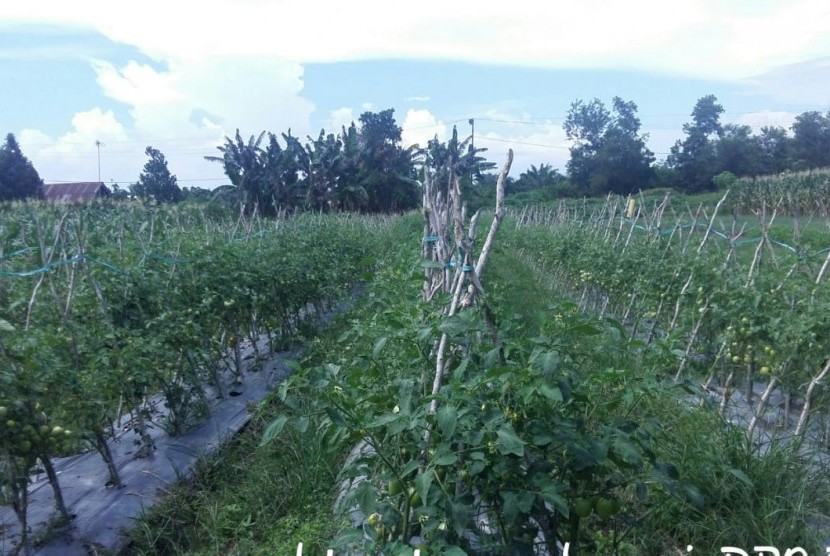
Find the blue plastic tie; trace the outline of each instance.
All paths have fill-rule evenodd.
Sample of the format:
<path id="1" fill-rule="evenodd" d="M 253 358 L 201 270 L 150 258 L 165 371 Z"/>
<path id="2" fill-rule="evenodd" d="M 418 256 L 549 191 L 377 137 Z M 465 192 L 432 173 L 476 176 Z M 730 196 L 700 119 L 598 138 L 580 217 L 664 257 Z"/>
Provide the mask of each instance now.
<path id="1" fill-rule="evenodd" d="M 40 248 L 30 247 L 26 247 L 11 253 L 2 257 L 0 257 L 0 261 L 7 260 L 28 252 L 37 250 Z"/>

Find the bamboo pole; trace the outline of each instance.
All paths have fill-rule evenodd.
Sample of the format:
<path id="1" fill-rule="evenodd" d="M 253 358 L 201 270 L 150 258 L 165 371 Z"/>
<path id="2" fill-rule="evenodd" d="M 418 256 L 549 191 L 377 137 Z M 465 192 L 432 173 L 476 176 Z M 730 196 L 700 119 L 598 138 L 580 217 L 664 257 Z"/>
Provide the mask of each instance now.
<path id="1" fill-rule="evenodd" d="M 804 405 L 796 427 L 795 434 L 797 436 L 803 435 L 808 419 L 812 401 L 812 396 L 815 389 L 817 387 L 830 371 L 830 359 L 829 357 L 823 368 L 818 375 L 811 380 L 804 398 Z"/>

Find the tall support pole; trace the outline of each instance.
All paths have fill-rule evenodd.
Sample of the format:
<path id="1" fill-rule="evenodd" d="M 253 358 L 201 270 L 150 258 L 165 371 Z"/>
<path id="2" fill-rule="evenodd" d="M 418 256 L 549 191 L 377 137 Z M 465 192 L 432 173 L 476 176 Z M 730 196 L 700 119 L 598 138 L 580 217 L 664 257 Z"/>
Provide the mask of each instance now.
<path id="1" fill-rule="evenodd" d="M 100 149 L 103 144 L 100 140 L 96 140 L 95 143 L 97 150 L 98 173 L 98 183 L 101 183 L 101 166 Z"/>

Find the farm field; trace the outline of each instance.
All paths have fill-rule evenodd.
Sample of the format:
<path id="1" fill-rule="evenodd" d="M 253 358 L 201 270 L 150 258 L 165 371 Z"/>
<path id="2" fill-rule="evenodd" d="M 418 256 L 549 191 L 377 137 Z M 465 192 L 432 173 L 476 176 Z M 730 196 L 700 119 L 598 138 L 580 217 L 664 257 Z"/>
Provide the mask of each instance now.
<path id="1" fill-rule="evenodd" d="M 14 510 L 23 531 L 27 530 L 28 478 L 32 471 L 46 474 L 55 492 L 55 528 L 68 521 L 72 510 L 65 505 L 52 459 L 88 450 L 98 451 L 109 472 L 100 489 L 121 486 L 120 468 L 126 463 L 113 458 L 112 442 L 128 417 L 130 434 L 121 443 L 133 443 L 132 457 L 154 457 L 156 428 L 175 438 L 203 421 L 212 396 L 224 399 L 235 395 L 235 384 L 243 382 L 242 345 L 252 345 L 256 362 L 283 346 L 305 326 L 304 321 L 343 296 L 370 266 L 388 218 L 306 215 L 282 220 L 246 219 L 207 214 L 198 208 L 161 209 L 122 205 L 97 205 L 70 209 L 35 203 L 5 206 L 0 228 L 0 354 L 3 387 L 0 391 L 0 471 L 0 500 Z M 2 529 L 3 552 L 19 542 L 6 539 L 6 523 Z"/>
<path id="2" fill-rule="evenodd" d="M 395 224 L 397 249 L 383 257 L 362 305 L 312 341 L 312 351 L 270 404 L 262 407 L 258 423 L 222 456 L 205 463 L 195 485 L 183 487 L 134 531 L 135 553 L 260 554 L 292 551 L 299 541 L 315 554 L 326 549 L 400 552 L 420 545 L 430 553 L 527 551 L 556 539 L 570 543 L 570 554 L 681 554 L 688 545 L 707 554 L 724 546 L 800 548 L 821 554 L 828 535 L 825 454 L 826 402 L 818 378 L 827 359 L 825 289 L 815 287 L 823 255 L 805 259 L 778 245 L 774 261 L 766 242 L 742 245 L 727 259 L 729 248 L 712 236 L 695 256 L 706 230 L 691 234 L 653 234 L 637 219 L 603 220 L 598 212 L 526 211 L 507 217 L 482 280 L 488 292 L 480 308 L 449 317 L 421 298 L 424 276 L 416 215 Z M 457 341 L 449 383 L 433 398 L 425 385 L 431 374 L 431 349 L 444 333 Z M 331 512 L 342 475 L 368 477 L 346 502 L 364 517 L 359 524 Z M 353 444 L 366 440 L 378 454 L 343 463 Z M 472 526 L 484 515 L 503 516 L 486 530 Z M 752 394 L 739 412 L 734 404 L 750 386 Z M 500 348 L 493 345 L 488 320 L 496 324 Z M 440 402 L 438 413 L 428 411 L 434 398 Z M 784 402 L 793 420 L 785 423 Z M 815 237 L 825 233 L 815 222 Z"/>
<path id="3" fill-rule="evenodd" d="M 414 213 L 399 219 L 308 215 L 278 221 L 215 218 L 197 210 L 148 212 L 100 207 L 65 215 L 32 205 L 17 206 L 18 220 L 3 218 L 0 257 L 3 354 L 8 387 L 3 389 L 4 500 L 22 501 L 22 476 L 36 464 L 80 448 L 101 450 L 119 412 L 134 412 L 137 448 L 142 448 L 141 423 L 152 418 L 141 405 L 148 393 L 162 392 L 171 411 L 170 434 L 185 431 L 199 412 L 198 386 L 215 383 L 215 360 L 231 371 L 239 366 L 239 343 L 265 333 L 278 344 L 299 333 L 307 341 L 308 353 L 274 395 L 258 406 L 253 423 L 146 516 L 132 530 L 133 554 L 291 554 L 302 541 L 308 552 L 405 553 L 418 546 L 428 553 L 554 553 L 568 542 L 571 554 L 669 554 L 766 545 L 822 553 L 830 532 L 826 454 L 830 439 L 830 410 L 823 382 L 828 370 L 830 299 L 826 285 L 830 238 L 823 214 L 777 216 L 762 207 L 753 214 L 716 209 L 718 198 L 673 200 L 661 194 L 639 198 L 632 213 L 625 198 L 516 210 L 506 215 L 481 278 L 477 302 L 454 312 L 451 293 L 424 282 L 473 272 L 468 248 L 440 251 L 448 236 L 427 231 Z M 369 280 L 359 305 L 322 332 L 302 326 L 298 317 L 317 301 L 337 299 L 358 278 Z M 442 361 L 444 381 L 433 391 L 436 351 Z M 360 443 L 371 448 L 348 459 Z M 343 478 L 360 479 L 343 491 Z"/>

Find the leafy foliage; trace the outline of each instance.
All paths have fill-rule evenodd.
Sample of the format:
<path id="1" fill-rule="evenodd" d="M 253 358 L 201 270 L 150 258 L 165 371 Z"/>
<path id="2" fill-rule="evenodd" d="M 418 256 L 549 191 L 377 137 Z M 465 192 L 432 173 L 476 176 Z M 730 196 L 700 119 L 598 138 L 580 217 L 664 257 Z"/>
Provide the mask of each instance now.
<path id="1" fill-rule="evenodd" d="M 259 220 L 214 221 L 197 208 L 93 205 L 73 208 L 29 203 L 8 211 L 0 231 L 0 384 L 0 413 L 8 416 L 0 421 L 0 460 L 16 462 L 13 475 L 0 474 L 0 488 L 16 488 L 25 515 L 25 487 L 35 458 L 45 462 L 87 446 L 100 452 L 110 471 L 109 483 L 119 485 L 118 466 L 106 447 L 124 410 L 135 417 L 137 453 L 150 454 L 154 448 L 144 429 L 155 414 L 147 399 L 160 393 L 168 410 L 164 425 L 172 436 L 190 429 L 204 413 L 206 385 L 227 397 L 220 375 L 225 370 L 241 381 L 241 342 L 258 343 L 262 333 L 273 350 L 294 334 L 303 318 L 344 293 L 369 265 L 385 222 L 366 218 L 298 216 L 274 228 Z"/>
<path id="2" fill-rule="evenodd" d="M 792 143 L 792 147 L 794 162 L 794 169 L 801 170 L 830 166 L 830 113 L 824 115 L 817 111 L 809 111 L 796 116 L 792 128 L 794 135 Z"/>
<path id="3" fill-rule="evenodd" d="M 217 147 L 223 155 L 204 157 L 222 164 L 231 183 L 235 202 L 247 214 L 259 213 L 271 215 L 283 209 L 303 209 L 327 212 L 339 210 L 371 212 L 397 212 L 414 208 L 420 200 L 420 190 L 414 174 L 413 152 L 400 147 L 401 131 L 394 120 L 393 109 L 376 113 L 367 111 L 359 117 L 360 129 L 353 124 L 336 135 L 322 130 L 316 138 L 310 138 L 305 145 L 290 133 L 282 134 L 283 147 L 275 134 L 263 132 L 244 141 L 238 129 L 234 138 L 226 138 L 224 145 Z M 262 146 L 267 135 L 267 146 Z"/>
<path id="4" fill-rule="evenodd" d="M 653 154 L 645 145 L 647 137 L 639 133 L 640 121 L 636 114 L 638 106 L 632 101 L 625 101 L 619 97 L 613 97 L 613 113 L 609 112 L 601 101 L 596 98 L 586 104 L 579 100 L 573 103 L 563 126 L 568 138 L 574 142 L 568 167 L 569 176 L 574 185 L 584 188 L 592 194 L 610 192 L 626 194 L 649 187 L 655 175 L 651 165 L 654 160 Z"/>
<path id="5" fill-rule="evenodd" d="M 158 204 L 165 203 L 174 203 L 180 201 L 182 197 L 182 192 L 177 183 L 176 176 L 170 173 L 164 155 L 158 149 L 148 146 L 144 152 L 149 158 L 145 165 L 137 183 L 132 186 L 131 190 L 133 194 L 139 198 L 152 201 Z"/>
<path id="6" fill-rule="evenodd" d="M 723 129 L 720 122 L 720 116 L 724 110 L 714 95 L 707 95 L 698 100 L 692 112 L 693 121 L 682 126 L 687 137 L 682 141 L 678 140 L 671 149 L 671 153 L 667 161 L 669 166 L 677 170 L 679 187 L 686 191 L 693 192 L 699 192 L 712 189 L 713 185 L 711 181 L 712 177 L 720 171 L 721 166 L 717 156 L 717 143 L 711 136 L 723 137 Z"/>
<path id="7" fill-rule="evenodd" d="M 24 156 L 14 135 L 10 133 L 6 137 L 4 144 L 0 149 L 0 201 L 29 198 L 37 198 L 42 197 L 43 182 L 29 160 Z"/>

